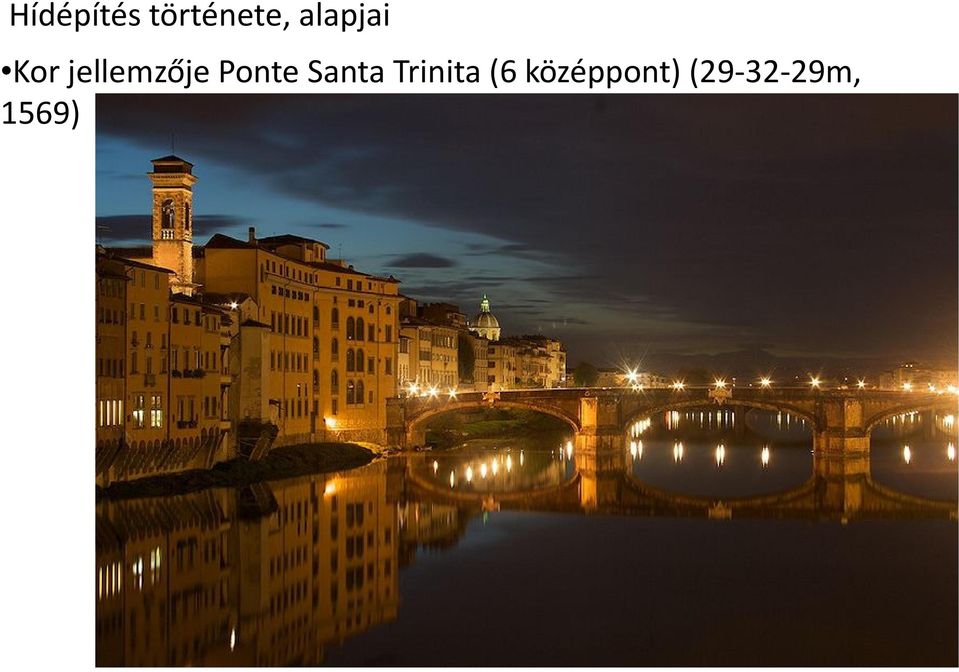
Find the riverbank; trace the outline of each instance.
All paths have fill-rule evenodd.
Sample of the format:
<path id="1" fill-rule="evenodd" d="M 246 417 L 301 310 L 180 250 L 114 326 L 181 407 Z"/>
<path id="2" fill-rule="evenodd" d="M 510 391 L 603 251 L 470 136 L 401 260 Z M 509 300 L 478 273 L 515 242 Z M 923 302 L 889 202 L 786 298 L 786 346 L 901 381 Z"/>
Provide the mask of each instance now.
<path id="1" fill-rule="evenodd" d="M 557 441 L 569 431 L 569 427 L 563 422 L 550 416 L 530 411 L 516 410 L 482 409 L 468 412 L 448 414 L 437 419 L 427 430 L 427 441 L 437 449 L 447 449 L 480 439 L 519 440 L 535 437 L 542 443 L 544 436 Z"/>
<path id="2" fill-rule="evenodd" d="M 97 500 L 103 498 L 114 500 L 148 497 L 162 497 L 189 493 L 215 487 L 241 487 L 256 483 L 299 476 L 353 469 L 369 463 L 376 456 L 373 452 L 356 444 L 344 443 L 319 443 L 283 447 L 274 449 L 262 460 L 254 462 L 239 458 L 217 464 L 209 470 L 196 470 L 173 474 L 142 478 L 132 481 L 116 482 L 106 488 L 96 487 Z"/>

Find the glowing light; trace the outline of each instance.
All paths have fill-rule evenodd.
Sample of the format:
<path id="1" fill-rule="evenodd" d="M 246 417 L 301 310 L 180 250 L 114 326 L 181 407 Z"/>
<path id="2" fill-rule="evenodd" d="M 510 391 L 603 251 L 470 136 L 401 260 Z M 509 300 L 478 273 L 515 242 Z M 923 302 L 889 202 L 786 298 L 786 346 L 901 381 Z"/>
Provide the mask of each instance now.
<path id="1" fill-rule="evenodd" d="M 929 392 L 935 393 L 937 391 L 935 385 L 929 382 L 928 387 Z"/>
<path id="2" fill-rule="evenodd" d="M 235 649 L 237 638 L 236 628 L 235 627 L 231 629 L 230 637 L 229 646 L 231 653 Z"/>
<path id="3" fill-rule="evenodd" d="M 644 447 L 642 441 L 638 441 L 637 444 L 637 455 L 638 459 L 642 460 L 643 456 Z"/>
<path id="4" fill-rule="evenodd" d="M 419 391 L 418 384 L 414 382 L 410 382 L 408 385 L 408 396 L 417 396 Z"/>
<path id="5" fill-rule="evenodd" d="M 715 458 L 717 467 L 720 467 L 724 464 L 726 451 L 724 444 L 719 444 L 716 449 L 715 454 Z"/>
<path id="6" fill-rule="evenodd" d="M 714 381 L 714 385 L 716 389 L 725 389 L 727 384 L 725 380 L 723 379 L 717 379 Z"/>
<path id="7" fill-rule="evenodd" d="M 496 476 L 498 472 L 499 468 L 499 460 L 498 458 L 494 460 L 493 460 L 491 465 L 491 469 L 493 476 Z"/>
<path id="8" fill-rule="evenodd" d="M 860 389 L 864 389 L 866 385 L 866 383 L 864 379 L 859 379 L 857 383 L 857 387 Z"/>
<path id="9" fill-rule="evenodd" d="M 236 301 L 232 301 L 229 305 L 230 309 L 233 310 L 237 310 L 238 306 L 238 304 Z M 235 630 L 234 633 L 235 635 Z"/>
<path id="10" fill-rule="evenodd" d="M 457 395 L 457 391 L 455 387 L 453 388 L 449 388 L 448 395 L 451 400 L 456 399 Z"/>
<path id="11" fill-rule="evenodd" d="M 438 461 L 434 460 L 432 465 L 433 469 L 434 475 L 436 475 L 438 471 Z"/>
<path id="12" fill-rule="evenodd" d="M 685 387 L 685 383 L 682 381 L 674 381 L 672 385 L 672 388 L 677 391 L 682 391 Z"/>
<path id="13" fill-rule="evenodd" d="M 907 444 L 903 449 L 902 454 L 905 464 L 910 464 L 912 455 L 912 451 Z"/>
<path id="14" fill-rule="evenodd" d="M 763 468 L 766 468 L 768 466 L 770 459 L 770 450 L 768 446 L 763 446 L 761 453 L 761 463 Z"/>
<path id="15" fill-rule="evenodd" d="M 487 465 L 484 461 L 480 467 L 480 475 L 482 479 L 486 479 L 488 470 Z"/>
<path id="16" fill-rule="evenodd" d="M 629 451 L 632 458 L 635 459 L 637 456 L 638 450 L 637 441 L 631 441 Z"/>
<path id="17" fill-rule="evenodd" d="M 336 490 L 335 481 L 330 481 L 325 484 L 324 490 L 324 494 L 328 496 L 334 494 Z"/>
<path id="18" fill-rule="evenodd" d="M 570 459 L 572 457 L 573 449 L 573 445 L 572 441 L 567 441 L 565 446 L 566 454 L 567 459 Z"/>
<path id="19" fill-rule="evenodd" d="M 903 391 L 907 391 L 907 392 L 912 390 L 912 384 L 908 382 L 902 383 L 902 387 Z"/>
<path id="20" fill-rule="evenodd" d="M 812 388 L 816 389 L 820 388 L 821 384 L 821 381 L 819 377 L 810 377 L 810 384 Z"/>
<path id="21" fill-rule="evenodd" d="M 439 393 L 439 388 L 436 386 L 431 386 L 428 391 L 428 396 L 433 399 L 437 398 Z"/>
<path id="22" fill-rule="evenodd" d="M 525 451 L 521 450 L 520 455 L 520 466 L 523 466 L 524 464 L 525 459 L 524 452 Z"/>
<path id="23" fill-rule="evenodd" d="M 943 417 L 943 424 L 945 428 L 952 428 L 955 423 L 955 419 L 954 415 L 950 414 Z"/>
<path id="24" fill-rule="evenodd" d="M 767 388 L 767 389 L 771 387 L 772 383 L 771 379 L 768 377 L 764 377 L 760 379 L 760 386 L 763 388 Z"/>
<path id="25" fill-rule="evenodd" d="M 507 455 L 506 462 L 506 467 L 507 473 L 510 473 L 512 469 L 512 459 L 510 455 Z"/>
<path id="26" fill-rule="evenodd" d="M 451 470 L 450 473 L 449 477 L 450 489 L 454 488 L 455 484 L 455 474 L 453 470 Z"/>
<path id="27" fill-rule="evenodd" d="M 954 444 L 951 441 L 947 446 L 947 457 L 949 461 L 956 461 L 956 449 Z"/>
<path id="28" fill-rule="evenodd" d="M 468 465 L 465 473 L 466 479 L 468 483 L 471 483 L 473 478 L 473 470 L 471 466 L 472 465 Z"/>
<path id="29" fill-rule="evenodd" d="M 673 452 L 674 460 L 677 464 L 683 460 L 684 452 L 684 448 L 682 442 L 674 442 Z"/>
<path id="30" fill-rule="evenodd" d="M 638 374 L 637 370 L 633 369 L 627 369 L 627 380 L 632 384 L 636 384 L 638 380 Z"/>
<path id="31" fill-rule="evenodd" d="M 959 392 L 959 388 L 958 388 L 954 385 L 949 384 L 946 389 L 950 393 L 955 393 Z"/>
<path id="32" fill-rule="evenodd" d="M 326 417 L 324 420 L 326 427 L 331 430 L 336 428 L 337 422 L 335 418 L 330 417 Z"/>

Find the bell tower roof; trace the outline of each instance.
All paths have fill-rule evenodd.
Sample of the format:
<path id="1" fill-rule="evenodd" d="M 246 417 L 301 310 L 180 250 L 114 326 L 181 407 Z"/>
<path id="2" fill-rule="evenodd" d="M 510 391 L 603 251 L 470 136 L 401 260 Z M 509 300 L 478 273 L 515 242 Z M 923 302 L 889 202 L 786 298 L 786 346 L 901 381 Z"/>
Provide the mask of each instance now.
<path id="1" fill-rule="evenodd" d="M 158 158 L 151 161 L 153 165 L 155 173 L 179 173 L 192 174 L 193 164 L 180 157 L 171 154 L 165 157 Z"/>

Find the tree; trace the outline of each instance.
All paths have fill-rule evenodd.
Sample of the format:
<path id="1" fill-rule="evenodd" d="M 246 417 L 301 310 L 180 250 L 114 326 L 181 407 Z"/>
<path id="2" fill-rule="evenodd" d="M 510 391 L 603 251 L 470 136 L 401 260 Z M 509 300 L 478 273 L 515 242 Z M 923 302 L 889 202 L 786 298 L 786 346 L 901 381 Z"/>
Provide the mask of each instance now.
<path id="1" fill-rule="evenodd" d="M 596 385 L 599 377 L 599 371 L 591 364 L 587 362 L 581 362 L 573 371 L 573 375 L 576 386 L 583 387 L 592 387 Z"/>

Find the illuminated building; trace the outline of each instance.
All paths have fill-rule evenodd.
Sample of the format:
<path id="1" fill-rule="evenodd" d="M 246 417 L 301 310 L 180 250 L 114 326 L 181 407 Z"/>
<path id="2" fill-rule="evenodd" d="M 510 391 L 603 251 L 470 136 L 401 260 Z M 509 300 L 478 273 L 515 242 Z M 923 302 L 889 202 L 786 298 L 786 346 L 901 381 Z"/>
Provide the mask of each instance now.
<path id="1" fill-rule="evenodd" d="M 131 260 L 115 257 L 102 250 L 97 253 L 96 392 L 96 458 L 97 482 L 102 483 L 193 468 L 206 468 L 227 456 L 229 423 L 225 414 L 231 378 L 223 369 L 234 324 L 227 313 L 213 306 L 205 305 L 185 294 L 170 294 L 170 270 Z"/>

